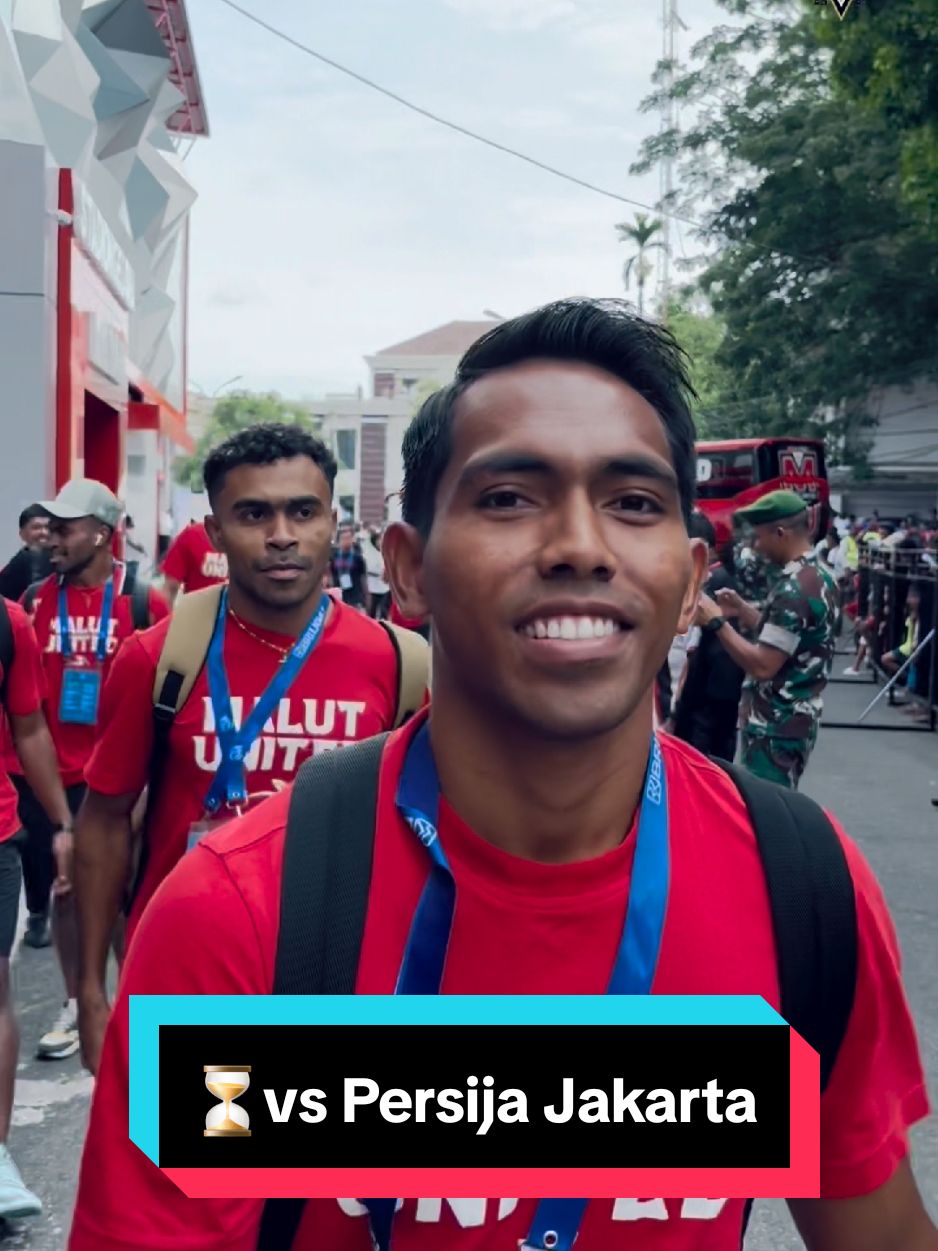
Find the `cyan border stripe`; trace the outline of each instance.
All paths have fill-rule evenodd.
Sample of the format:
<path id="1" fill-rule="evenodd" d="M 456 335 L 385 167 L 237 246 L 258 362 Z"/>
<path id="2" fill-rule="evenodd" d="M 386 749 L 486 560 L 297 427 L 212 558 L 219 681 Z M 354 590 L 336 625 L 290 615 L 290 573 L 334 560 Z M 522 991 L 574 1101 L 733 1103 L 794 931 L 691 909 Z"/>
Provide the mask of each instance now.
<path id="1" fill-rule="evenodd" d="M 631 1025 L 635 1026 L 784 1025 L 784 1020 L 759 996 L 231 996 L 134 996 L 129 997 L 129 1127 L 131 1140 L 157 1165 L 159 1148 L 159 1031 L 160 1025 L 249 1025 L 272 1026 L 337 1025 L 575 1025 L 580 1026 Z"/>

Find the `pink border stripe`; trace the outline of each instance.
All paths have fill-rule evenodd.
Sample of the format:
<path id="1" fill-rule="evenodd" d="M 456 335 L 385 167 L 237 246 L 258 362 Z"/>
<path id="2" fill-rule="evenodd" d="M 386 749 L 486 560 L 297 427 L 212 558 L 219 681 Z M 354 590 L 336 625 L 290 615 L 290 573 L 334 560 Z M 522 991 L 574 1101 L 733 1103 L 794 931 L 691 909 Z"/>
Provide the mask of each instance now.
<path id="1" fill-rule="evenodd" d="M 166 1168 L 163 1173 L 191 1198 L 333 1198 L 341 1195 L 414 1198 L 424 1196 L 537 1198 L 542 1196 L 608 1198 L 631 1194 L 674 1198 L 701 1195 L 741 1198 L 777 1197 L 810 1199 L 819 1195 L 820 1136 L 819 1058 L 796 1032 L 790 1030 L 790 1123 L 791 1167 L 775 1169 L 470 1168 L 352 1168 L 218 1169 Z"/>

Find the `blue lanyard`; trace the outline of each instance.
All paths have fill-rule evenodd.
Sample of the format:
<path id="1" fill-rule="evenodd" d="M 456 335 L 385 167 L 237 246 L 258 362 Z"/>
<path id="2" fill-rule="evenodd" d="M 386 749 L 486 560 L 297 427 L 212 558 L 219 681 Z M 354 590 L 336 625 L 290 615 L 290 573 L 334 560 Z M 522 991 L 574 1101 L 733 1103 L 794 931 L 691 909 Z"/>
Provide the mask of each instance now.
<path id="1" fill-rule="evenodd" d="M 229 686 L 224 660 L 224 642 L 227 617 L 228 592 L 226 586 L 222 592 L 217 618 L 208 654 L 208 685 L 221 752 L 221 761 L 205 801 L 205 808 L 210 814 L 217 812 L 223 802 L 232 808 L 244 803 L 247 797 L 244 760 L 274 709 L 290 687 L 321 638 L 331 600 L 325 593 L 301 635 L 271 680 L 256 706 L 238 730 L 234 723 Z"/>
<path id="2" fill-rule="evenodd" d="M 456 891 L 453 876 L 438 836 L 440 785 L 432 753 L 429 728 L 425 722 L 410 744 L 395 799 L 399 810 L 431 857 L 431 870 L 413 918 L 395 994 L 440 994 L 455 909 Z M 607 990 L 608 994 L 649 995 L 658 961 L 669 892 L 669 847 L 667 784 L 665 768 L 657 738 L 652 736 L 637 832 L 625 924 Z M 525 1251 L 569 1251 L 577 1235 L 587 1203 L 585 1199 L 557 1198 L 540 1200 L 524 1247 Z M 361 1200 L 369 1212 L 376 1251 L 391 1251 L 391 1232 L 396 1200 Z"/>
<path id="3" fill-rule="evenodd" d="M 112 577 L 105 586 L 96 648 L 96 657 L 99 663 L 103 663 L 107 657 L 108 643 L 114 593 L 114 578 Z M 70 633 L 66 584 L 63 580 L 59 585 L 58 608 L 61 654 L 67 659 L 74 655 Z"/>

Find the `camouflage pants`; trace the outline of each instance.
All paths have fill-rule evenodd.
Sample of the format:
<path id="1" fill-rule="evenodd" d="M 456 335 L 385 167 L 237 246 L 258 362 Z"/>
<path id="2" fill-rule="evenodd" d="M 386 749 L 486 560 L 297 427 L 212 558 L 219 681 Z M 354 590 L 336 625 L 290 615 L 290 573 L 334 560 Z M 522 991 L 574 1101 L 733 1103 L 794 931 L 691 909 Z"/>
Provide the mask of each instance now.
<path id="1" fill-rule="evenodd" d="M 741 764 L 756 776 L 796 791 L 814 743 L 809 740 L 756 736 L 743 731 L 741 738 Z"/>

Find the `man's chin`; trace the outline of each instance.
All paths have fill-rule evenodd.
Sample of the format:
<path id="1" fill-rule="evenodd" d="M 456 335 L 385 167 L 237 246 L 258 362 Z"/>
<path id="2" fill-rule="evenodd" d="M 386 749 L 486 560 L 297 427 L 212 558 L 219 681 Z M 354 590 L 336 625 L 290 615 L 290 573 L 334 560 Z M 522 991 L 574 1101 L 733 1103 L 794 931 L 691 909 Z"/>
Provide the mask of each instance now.
<path id="1" fill-rule="evenodd" d="M 252 588 L 253 597 L 259 602 L 274 610 L 294 609 L 313 597 L 318 588 L 318 584 L 311 581 L 307 575 L 292 581 L 282 581 L 261 575 Z"/>
<path id="2" fill-rule="evenodd" d="M 640 693 L 630 700 L 626 693 L 619 693 L 615 702 L 604 705 L 587 698 L 561 700 L 555 697 L 540 700 L 527 698 L 520 701 L 512 708 L 513 718 L 524 732 L 547 742 L 567 743 L 572 746 L 602 739 L 619 730 L 637 715 L 645 715 L 646 701 Z"/>

